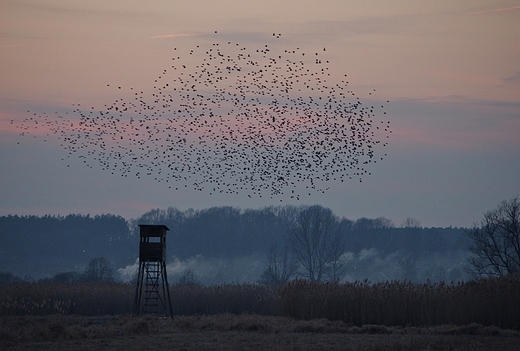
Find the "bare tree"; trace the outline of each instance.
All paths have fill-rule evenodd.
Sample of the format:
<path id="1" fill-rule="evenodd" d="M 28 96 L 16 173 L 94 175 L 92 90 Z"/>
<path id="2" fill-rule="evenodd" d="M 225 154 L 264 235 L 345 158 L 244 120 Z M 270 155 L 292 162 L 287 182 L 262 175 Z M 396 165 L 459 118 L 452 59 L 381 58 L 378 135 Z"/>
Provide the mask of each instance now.
<path id="1" fill-rule="evenodd" d="M 113 270 L 110 265 L 109 261 L 103 257 L 98 257 L 100 258 L 95 258 L 90 261 L 85 271 L 84 276 L 86 281 L 113 281 Z"/>
<path id="2" fill-rule="evenodd" d="M 333 214 L 331 210 L 318 205 L 315 205 L 310 207 L 304 208 L 297 214 L 295 222 L 288 235 L 288 243 L 291 254 L 304 270 L 304 275 L 312 281 L 322 281 L 331 267 L 331 263 L 338 262 L 339 258 L 344 251 L 342 240 L 340 227 L 338 218 Z"/>
<path id="3" fill-rule="evenodd" d="M 257 283 L 261 284 L 275 286 L 287 283 L 295 273 L 297 269 L 297 263 L 289 256 L 287 247 L 285 247 L 280 254 L 277 246 L 273 245 L 270 249 L 268 259 L 268 264 Z"/>
<path id="4" fill-rule="evenodd" d="M 418 264 L 418 260 L 416 256 L 412 254 L 408 253 L 409 254 L 403 254 L 397 258 L 396 262 L 396 266 L 400 269 L 401 273 L 401 278 L 404 280 L 408 280 L 415 283 L 418 279 L 420 268 Z"/>
<path id="5" fill-rule="evenodd" d="M 496 209 L 484 213 L 484 217 L 479 226 L 475 225 L 472 229 L 466 231 L 466 235 L 473 241 L 473 245 L 469 249 L 474 255 L 468 259 L 468 272 L 476 276 L 499 276 L 520 273 L 520 201 L 518 196 L 508 201 L 502 201 Z"/>
<path id="6" fill-rule="evenodd" d="M 348 260 L 348 256 L 344 253 L 340 253 L 340 255 L 336 257 L 333 261 L 329 262 L 326 268 L 325 273 L 328 280 L 334 282 L 339 282 L 341 278 L 345 275 L 350 267 Z"/>
<path id="7" fill-rule="evenodd" d="M 421 223 L 420 221 L 414 218 L 408 217 L 403 221 L 401 226 L 404 228 L 422 228 Z"/>
<path id="8" fill-rule="evenodd" d="M 182 275 L 179 280 L 178 285 L 185 286 L 196 286 L 201 285 L 199 278 L 192 269 L 187 269 Z"/>
<path id="9" fill-rule="evenodd" d="M 80 273 L 73 271 L 68 271 L 70 272 L 65 272 L 59 273 L 54 276 L 52 280 L 55 282 L 62 283 L 72 283 L 81 281 L 82 277 Z"/>

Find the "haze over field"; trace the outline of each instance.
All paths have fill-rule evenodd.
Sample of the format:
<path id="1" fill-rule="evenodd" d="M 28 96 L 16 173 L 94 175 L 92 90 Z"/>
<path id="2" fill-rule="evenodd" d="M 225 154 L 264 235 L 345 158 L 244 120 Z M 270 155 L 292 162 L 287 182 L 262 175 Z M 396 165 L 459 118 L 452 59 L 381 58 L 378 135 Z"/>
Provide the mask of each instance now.
<path id="1" fill-rule="evenodd" d="M 0 214 L 23 214 L 112 213 L 127 218 L 135 218 L 151 209 L 172 206 L 182 209 L 227 205 L 251 208 L 283 204 L 318 204 L 331 208 L 337 215 L 352 218 L 385 216 L 398 224 L 408 217 L 419 219 L 424 226 L 470 226 L 481 218 L 483 212 L 520 193 L 520 98 L 520 51 L 517 34 L 520 30 L 520 4 L 510 1 L 478 1 L 462 4 L 445 1 L 424 4 L 408 1 L 269 1 L 259 2 L 230 1 L 223 4 L 200 1 L 143 1 L 71 3 L 67 1 L 8 1 L 0 3 Z M 33 114 L 79 119 L 78 103 L 83 111 L 103 111 L 115 101 L 133 99 L 135 89 L 149 97 L 157 91 L 155 80 L 172 66 L 172 59 L 197 47 L 210 49 L 215 41 L 236 43 L 245 48 L 256 48 L 268 43 L 271 50 L 285 55 L 284 48 L 300 48 L 303 52 L 317 53 L 327 66 L 332 82 L 348 74 L 348 86 L 366 106 L 385 106 L 374 113 L 374 122 L 389 121 L 392 133 L 384 150 L 375 146 L 375 152 L 385 157 L 380 162 L 368 164 L 362 180 L 327 181 L 322 192 L 304 193 L 298 200 L 289 194 L 274 198 L 243 191 L 230 194 L 174 185 L 156 181 L 157 174 L 121 177 L 121 167 L 114 175 L 95 162 L 92 143 L 82 149 L 86 158 L 71 156 L 59 140 L 41 126 L 22 138 L 20 129 Z M 236 166 L 247 164 L 249 158 L 235 158 Z M 310 90 L 306 96 L 318 100 L 320 93 Z"/>

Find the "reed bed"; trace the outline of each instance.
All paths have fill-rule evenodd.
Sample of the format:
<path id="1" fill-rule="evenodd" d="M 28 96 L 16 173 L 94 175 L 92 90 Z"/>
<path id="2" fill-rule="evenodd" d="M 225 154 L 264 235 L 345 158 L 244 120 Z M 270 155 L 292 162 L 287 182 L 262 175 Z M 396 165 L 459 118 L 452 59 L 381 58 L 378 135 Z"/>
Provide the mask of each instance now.
<path id="1" fill-rule="evenodd" d="M 175 315 L 207 315 L 228 313 L 235 314 L 253 313 L 260 315 L 278 315 L 277 294 L 277 290 L 262 285 L 250 284 L 243 284 L 239 285 L 190 286 L 174 286 L 169 289 L 172 297 L 172 308 Z"/>
<path id="2" fill-rule="evenodd" d="M 447 324 L 462 325 L 473 323 L 498 326 L 502 328 L 520 329 L 520 276 L 510 276 L 496 279 L 490 279 L 454 284 L 416 284 L 398 281 L 373 284 L 362 282 L 347 284 L 323 284 L 300 280 L 294 281 L 278 289 L 279 315 L 293 317 L 299 319 L 312 319 L 325 318 L 329 320 L 340 320 L 352 325 L 418 326 L 422 327 Z"/>
<path id="3" fill-rule="evenodd" d="M 174 315 L 181 316 L 231 314 L 237 315 L 246 314 L 287 317 L 303 320 L 325 319 L 331 321 L 340 321 L 351 326 L 381 325 L 390 326 L 409 326 L 424 327 L 446 325 L 468 325 L 474 323 L 508 329 L 520 330 L 520 276 L 508 276 L 494 279 L 486 279 L 455 284 L 416 284 L 398 281 L 372 284 L 365 282 L 343 284 L 329 283 L 315 283 L 304 280 L 295 280 L 286 285 L 275 288 L 252 284 L 203 286 L 172 286 L 170 290 Z M 132 313 L 135 287 L 127 284 L 109 283 L 40 284 L 34 283 L 0 285 L 0 316 L 49 315 L 56 314 L 94 316 L 128 314 Z"/>
<path id="4" fill-rule="evenodd" d="M 93 316 L 132 313 L 134 293 L 135 288 L 127 284 L 109 283 L 74 283 L 70 284 L 50 283 L 22 283 L 18 284 L 0 285 L 0 315 L 11 315 L 15 316 L 28 315 L 45 315 L 56 314 Z"/>

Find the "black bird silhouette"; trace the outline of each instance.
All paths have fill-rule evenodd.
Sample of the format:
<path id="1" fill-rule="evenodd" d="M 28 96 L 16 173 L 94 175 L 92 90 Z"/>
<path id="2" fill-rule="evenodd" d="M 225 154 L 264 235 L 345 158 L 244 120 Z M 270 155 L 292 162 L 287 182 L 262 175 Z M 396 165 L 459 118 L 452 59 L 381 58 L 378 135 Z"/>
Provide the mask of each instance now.
<path id="1" fill-rule="evenodd" d="M 251 49 L 227 40 L 189 49 L 185 56 L 175 56 L 171 67 L 162 70 L 150 92 L 130 88 L 127 94 L 100 109 L 83 110 L 80 104 L 73 105 L 72 117 L 34 113 L 19 125 L 23 137 L 39 129 L 48 130 L 47 137 L 52 133 L 71 157 L 81 158 L 88 167 L 100 166 L 103 170 L 125 177 L 148 178 L 168 184 L 168 188 L 178 189 L 179 185 L 211 193 L 245 193 L 249 196 L 279 196 L 289 194 L 297 200 L 311 191 L 326 192 L 330 182 L 357 179 L 370 175 L 366 168 L 384 157 L 376 156 L 376 148 L 386 145 L 391 130 L 389 121 L 376 124 L 376 107 L 364 104 L 348 86 L 348 81 L 335 79 L 329 72 L 329 60 L 320 60 L 318 52 L 310 59 L 298 48 L 277 49 L 266 44 Z M 272 40 L 280 39 L 281 35 L 274 33 Z"/>

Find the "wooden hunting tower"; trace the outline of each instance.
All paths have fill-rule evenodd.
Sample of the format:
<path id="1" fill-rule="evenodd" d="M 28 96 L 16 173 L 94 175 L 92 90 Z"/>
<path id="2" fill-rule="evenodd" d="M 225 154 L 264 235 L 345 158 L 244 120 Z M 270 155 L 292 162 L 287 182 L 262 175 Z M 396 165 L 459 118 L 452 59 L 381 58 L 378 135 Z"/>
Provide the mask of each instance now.
<path id="1" fill-rule="evenodd" d="M 166 314 L 173 318 L 173 314 L 167 278 L 165 259 L 166 257 L 166 232 L 170 229 L 164 225 L 140 225 L 139 265 L 134 303 L 134 316 L 152 313 L 157 315 Z"/>

